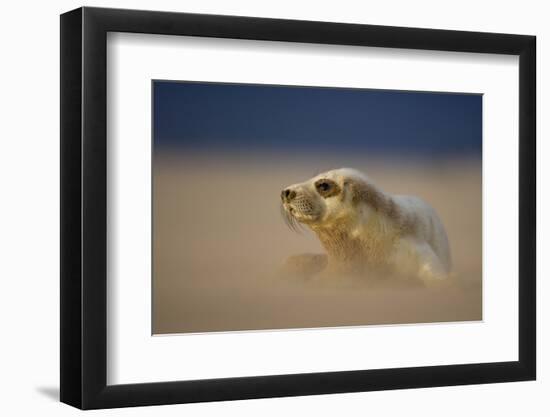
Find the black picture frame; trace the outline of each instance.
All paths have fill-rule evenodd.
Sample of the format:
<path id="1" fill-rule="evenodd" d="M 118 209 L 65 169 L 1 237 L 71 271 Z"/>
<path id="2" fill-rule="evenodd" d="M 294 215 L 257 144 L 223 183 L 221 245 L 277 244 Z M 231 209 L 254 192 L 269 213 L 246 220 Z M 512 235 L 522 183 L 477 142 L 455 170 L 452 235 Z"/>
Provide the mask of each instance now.
<path id="1" fill-rule="evenodd" d="M 61 401 L 82 409 L 89 409 L 321 394 L 532 380 L 536 378 L 536 114 L 536 38 L 531 36 L 288 20 L 83 7 L 61 15 L 61 353 Z M 107 243 L 106 40 L 108 32 L 122 32 L 328 44 L 519 55 L 519 361 L 317 373 L 117 385 L 106 384 L 107 349 L 106 336 L 107 322 L 106 247 Z"/>

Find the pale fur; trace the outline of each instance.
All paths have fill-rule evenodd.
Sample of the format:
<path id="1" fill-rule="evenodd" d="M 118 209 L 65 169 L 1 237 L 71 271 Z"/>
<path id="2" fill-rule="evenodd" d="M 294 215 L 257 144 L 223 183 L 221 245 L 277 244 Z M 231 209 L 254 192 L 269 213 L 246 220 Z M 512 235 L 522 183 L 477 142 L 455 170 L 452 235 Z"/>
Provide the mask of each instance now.
<path id="1" fill-rule="evenodd" d="M 344 168 L 322 173 L 307 181 L 291 185 L 285 189 L 296 192 L 292 201 L 283 201 L 284 212 L 291 222 L 295 220 L 309 227 L 318 237 L 327 252 L 328 260 L 328 270 L 332 273 L 373 274 L 390 276 L 395 275 L 418 278 L 427 283 L 439 281 L 449 276 L 451 269 L 451 258 L 449 245 L 445 228 L 434 209 L 418 197 L 401 195 L 391 195 L 381 190 L 364 174 L 354 169 Z M 316 191 L 315 182 L 326 179 L 337 183 L 338 194 L 324 198 Z"/>

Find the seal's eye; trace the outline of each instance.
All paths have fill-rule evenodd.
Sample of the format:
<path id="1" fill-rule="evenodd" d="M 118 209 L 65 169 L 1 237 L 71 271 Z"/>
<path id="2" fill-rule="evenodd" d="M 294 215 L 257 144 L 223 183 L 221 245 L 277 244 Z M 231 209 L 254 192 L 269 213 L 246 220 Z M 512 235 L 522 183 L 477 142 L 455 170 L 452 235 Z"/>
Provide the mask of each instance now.
<path id="1" fill-rule="evenodd" d="M 323 197 L 326 198 L 334 196 L 339 194 L 340 190 L 337 184 L 333 181 L 329 179 L 319 179 L 315 184 L 316 191 Z"/>
<path id="2" fill-rule="evenodd" d="M 330 188 L 330 184 L 327 182 L 321 182 L 316 185 L 318 191 L 323 192 L 327 192 Z"/>

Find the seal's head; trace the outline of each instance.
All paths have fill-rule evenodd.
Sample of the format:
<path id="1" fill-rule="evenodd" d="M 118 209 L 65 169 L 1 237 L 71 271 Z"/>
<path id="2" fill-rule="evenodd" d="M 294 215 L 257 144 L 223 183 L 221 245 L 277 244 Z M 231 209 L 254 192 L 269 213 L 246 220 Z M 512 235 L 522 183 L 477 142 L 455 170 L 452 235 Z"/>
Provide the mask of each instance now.
<path id="1" fill-rule="evenodd" d="M 352 220 L 358 215 L 358 197 L 363 197 L 370 187 L 374 191 L 374 187 L 365 175 L 353 169 L 347 168 L 341 168 L 322 173 L 304 182 L 291 185 L 282 190 L 281 195 L 283 215 L 291 227 L 295 228 L 295 221 L 305 224 L 314 229 L 327 227 Z"/>

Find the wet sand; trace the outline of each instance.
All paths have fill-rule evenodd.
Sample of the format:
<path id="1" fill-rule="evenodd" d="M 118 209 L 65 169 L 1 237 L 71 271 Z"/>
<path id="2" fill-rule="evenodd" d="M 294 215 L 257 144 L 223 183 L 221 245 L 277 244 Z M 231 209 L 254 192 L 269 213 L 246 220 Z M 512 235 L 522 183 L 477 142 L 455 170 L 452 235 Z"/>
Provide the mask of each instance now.
<path id="1" fill-rule="evenodd" d="M 204 154 L 156 154 L 154 162 L 153 223 L 153 334 L 220 331 L 251 330 L 482 320 L 482 271 L 481 162 L 472 160 L 403 161 L 342 155 L 318 158 L 292 157 L 285 155 L 272 155 L 268 158 L 253 154 L 213 156 Z M 284 186 L 307 179 L 319 172 L 348 165 L 364 171 L 386 191 L 395 194 L 413 194 L 425 199 L 437 210 L 448 232 L 453 259 L 454 279 L 449 283 L 433 288 L 396 284 L 373 286 L 344 280 L 329 282 L 306 281 L 279 274 L 287 256 L 303 253 L 324 253 L 312 232 L 294 233 L 287 228 L 279 213 L 279 193 Z"/>

